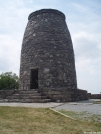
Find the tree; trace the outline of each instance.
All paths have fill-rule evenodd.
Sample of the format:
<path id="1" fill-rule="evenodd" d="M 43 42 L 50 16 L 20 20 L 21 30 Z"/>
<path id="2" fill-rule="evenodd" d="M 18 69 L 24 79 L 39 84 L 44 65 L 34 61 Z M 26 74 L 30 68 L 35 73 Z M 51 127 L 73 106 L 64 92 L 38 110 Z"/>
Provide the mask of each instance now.
<path id="1" fill-rule="evenodd" d="M 0 90 L 4 90 L 7 89 L 5 90 L 10 89 L 18 89 L 19 85 L 18 81 L 18 77 L 15 73 L 9 72 L 5 72 L 7 73 L 2 73 L 0 76 Z"/>

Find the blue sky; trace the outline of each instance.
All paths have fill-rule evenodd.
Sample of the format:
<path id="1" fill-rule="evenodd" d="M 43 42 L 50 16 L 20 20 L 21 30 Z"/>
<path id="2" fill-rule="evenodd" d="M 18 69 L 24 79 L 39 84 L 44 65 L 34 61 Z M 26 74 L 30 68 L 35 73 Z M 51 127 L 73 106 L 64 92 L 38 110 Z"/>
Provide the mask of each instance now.
<path id="1" fill-rule="evenodd" d="M 94 93 L 100 93 L 101 91 L 101 0 L 39 0 L 41 1 L 35 0 L 0 0 L 0 73 L 8 71 L 11 71 L 18 74 L 19 76 L 20 59 L 20 55 L 23 36 L 28 20 L 28 16 L 30 13 L 43 8 L 49 8 L 56 9 L 61 11 L 65 14 L 66 18 L 67 25 L 71 34 L 74 50 L 75 55 L 77 79 L 78 84 L 78 88 L 86 90 L 89 92 Z"/>

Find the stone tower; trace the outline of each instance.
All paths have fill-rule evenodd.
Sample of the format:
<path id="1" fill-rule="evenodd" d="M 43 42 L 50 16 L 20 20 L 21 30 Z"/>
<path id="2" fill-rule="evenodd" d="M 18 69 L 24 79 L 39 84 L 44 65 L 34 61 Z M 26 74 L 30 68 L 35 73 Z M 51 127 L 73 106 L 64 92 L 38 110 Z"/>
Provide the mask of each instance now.
<path id="1" fill-rule="evenodd" d="M 21 53 L 20 76 L 20 89 L 24 89 L 29 90 L 27 89 L 47 88 L 62 88 L 66 87 L 72 89 L 77 88 L 77 84 L 75 67 L 75 63 L 73 47 L 71 37 L 67 26 L 65 20 L 65 15 L 61 12 L 57 10 L 51 9 L 43 9 L 34 12 L 29 15 L 28 19 L 28 23 L 24 34 Z"/>
<path id="2" fill-rule="evenodd" d="M 28 92 L 33 94 L 33 89 L 41 95 L 41 99 L 44 96 L 50 100 L 51 98 L 51 101 L 56 101 L 58 100 L 62 102 L 73 101 L 84 100 L 88 98 L 87 92 L 86 90 L 82 90 L 77 88 L 77 82 L 76 78 L 75 61 L 73 47 L 71 37 L 67 26 L 65 20 L 65 15 L 61 12 L 57 10 L 51 9 L 43 9 L 34 12 L 29 15 L 28 19 L 28 23 L 24 34 L 21 53 L 20 74 L 20 83 L 19 90 L 24 90 L 24 92 Z M 33 103 L 34 101 L 31 100 Z"/>

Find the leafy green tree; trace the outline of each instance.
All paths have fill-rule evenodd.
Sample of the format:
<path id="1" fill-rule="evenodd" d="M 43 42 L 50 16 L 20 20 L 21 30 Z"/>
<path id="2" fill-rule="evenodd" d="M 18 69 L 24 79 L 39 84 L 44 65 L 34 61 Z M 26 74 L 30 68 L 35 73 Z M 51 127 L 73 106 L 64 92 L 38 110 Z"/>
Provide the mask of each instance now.
<path id="1" fill-rule="evenodd" d="M 2 90 L 7 89 L 5 90 L 10 89 L 18 89 L 19 86 L 18 77 L 15 73 L 9 72 L 5 72 L 7 73 L 2 73 L 0 76 L 0 90 Z"/>

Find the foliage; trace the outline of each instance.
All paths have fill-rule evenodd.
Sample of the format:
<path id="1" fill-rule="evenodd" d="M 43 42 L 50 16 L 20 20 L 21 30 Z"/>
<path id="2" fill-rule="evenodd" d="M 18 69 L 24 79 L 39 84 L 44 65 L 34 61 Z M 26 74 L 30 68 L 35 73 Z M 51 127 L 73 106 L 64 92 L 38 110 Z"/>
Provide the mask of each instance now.
<path id="1" fill-rule="evenodd" d="M 5 90 L 10 89 L 18 89 L 19 85 L 18 81 L 18 77 L 15 73 L 9 72 L 5 72 L 7 73 L 2 73 L 0 76 L 0 90 L 2 90 L 7 89 Z"/>

